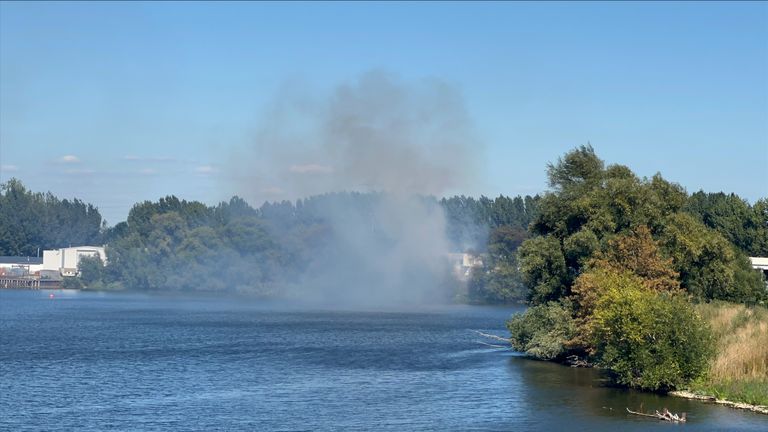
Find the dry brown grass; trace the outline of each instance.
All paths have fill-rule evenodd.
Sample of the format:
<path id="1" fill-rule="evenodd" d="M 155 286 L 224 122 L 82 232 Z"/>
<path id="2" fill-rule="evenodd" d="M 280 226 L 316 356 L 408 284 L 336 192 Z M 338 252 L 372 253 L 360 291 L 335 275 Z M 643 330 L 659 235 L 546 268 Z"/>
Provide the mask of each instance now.
<path id="1" fill-rule="evenodd" d="M 718 353 L 712 364 L 710 371 L 710 376 L 715 379 L 768 378 L 768 309 L 758 306 L 754 307 L 725 303 L 711 303 L 698 306 L 699 311 L 705 319 L 709 321 L 717 338 Z"/>
<path id="2" fill-rule="evenodd" d="M 704 391 L 708 389 L 717 393 L 721 393 L 723 397 L 751 401 L 750 403 L 765 403 L 768 393 L 768 309 L 760 306 L 748 307 L 744 305 L 721 302 L 697 305 L 697 310 L 711 325 L 716 339 L 717 353 L 712 362 L 708 378 L 694 386 Z"/>

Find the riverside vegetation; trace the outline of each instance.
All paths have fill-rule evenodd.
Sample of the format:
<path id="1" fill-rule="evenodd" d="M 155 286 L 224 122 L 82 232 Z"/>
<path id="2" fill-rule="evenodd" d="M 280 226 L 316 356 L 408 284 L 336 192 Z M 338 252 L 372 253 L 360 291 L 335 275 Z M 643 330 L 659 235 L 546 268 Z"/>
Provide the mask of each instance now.
<path id="1" fill-rule="evenodd" d="M 588 145 L 571 151 L 547 169 L 551 192 L 542 197 L 537 216 L 530 226 L 532 237 L 522 243 L 517 253 L 521 277 L 528 288 L 529 310 L 508 320 L 512 347 L 540 359 L 563 361 L 577 359 L 604 368 L 616 384 L 654 391 L 691 388 L 754 403 L 765 403 L 767 317 L 762 306 L 768 297 L 762 276 L 750 267 L 746 254 L 766 255 L 768 216 L 765 199 L 751 206 L 733 196 L 696 194 L 690 198 L 681 187 L 665 180 L 658 174 L 651 179 L 639 178 L 623 165 L 605 165 Z"/>
<path id="2" fill-rule="evenodd" d="M 575 149 L 547 168 L 551 191 L 543 196 L 479 198 L 460 196 L 440 199 L 422 197 L 429 206 L 441 206 L 446 218 L 446 235 L 453 249 L 484 254 L 483 266 L 472 273 L 465 302 L 494 304 L 527 301 L 529 310 L 509 320 L 512 347 L 539 359 L 595 364 L 607 370 L 617 384 L 661 392 L 681 388 L 765 405 L 768 315 L 765 311 L 766 289 L 759 273 L 750 268 L 746 255 L 768 256 L 768 198 L 751 204 L 733 194 L 697 192 L 689 196 L 681 187 L 660 177 L 639 178 L 626 166 L 604 164 L 589 146 Z M 126 220 L 109 228 L 93 205 L 29 191 L 15 178 L 0 187 L 0 255 L 33 255 L 40 249 L 82 244 L 107 244 L 108 265 L 89 259 L 81 260 L 81 278 L 66 280 L 70 287 L 156 291 L 184 291 L 199 290 L 277 296 L 314 262 L 337 235 L 325 217 L 329 208 L 373 216 L 373 205 L 381 193 L 334 193 L 299 200 L 267 203 L 255 209 L 238 197 L 212 206 L 171 196 L 134 205 Z"/>
<path id="3" fill-rule="evenodd" d="M 332 248 L 345 236 L 329 219 L 349 218 L 366 221 L 374 232 L 385 232 L 375 212 L 382 193 L 330 193 L 294 201 L 268 202 L 256 209 L 237 196 L 213 206 L 168 195 L 155 202 L 146 201 L 133 205 L 126 220 L 110 227 L 103 221 L 97 209 L 78 200 L 60 200 L 52 195 L 28 191 L 19 180 L 12 179 L 0 186 L 0 255 L 35 255 L 38 250 L 66 247 L 75 244 L 107 244 L 108 263 L 104 268 L 98 260 L 83 259 L 80 279 L 67 279 L 65 283 L 72 288 L 154 291 L 202 291 L 246 294 L 269 297 L 281 296 L 287 287 L 301 283 L 301 277 L 310 270 L 329 265 L 322 260 L 335 256 Z M 464 301 L 475 303 L 511 303 L 525 300 L 525 289 L 516 272 L 514 254 L 517 247 L 528 235 L 527 228 L 535 215 L 540 196 L 481 198 L 456 196 L 448 198 L 421 197 L 425 206 L 443 209 L 445 217 L 446 238 L 453 251 L 469 251 L 486 256 L 484 269 L 475 273 Z M 379 243 L 385 244 L 391 239 L 375 238 Z"/>
<path id="4" fill-rule="evenodd" d="M 748 307 L 744 305 L 722 302 L 696 304 L 696 309 L 706 321 L 711 324 L 718 349 L 718 353 L 713 360 L 708 374 L 692 382 L 689 387 L 695 393 L 714 396 L 720 399 L 743 402 L 755 405 L 768 406 L 768 308 L 761 306 Z"/>

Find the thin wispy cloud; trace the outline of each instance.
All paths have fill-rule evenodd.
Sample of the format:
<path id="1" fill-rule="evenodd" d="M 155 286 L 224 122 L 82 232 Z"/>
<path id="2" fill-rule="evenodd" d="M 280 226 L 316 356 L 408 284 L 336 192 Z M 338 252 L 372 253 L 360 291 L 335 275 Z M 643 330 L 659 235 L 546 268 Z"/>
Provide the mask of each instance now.
<path id="1" fill-rule="evenodd" d="M 80 175 L 84 176 L 91 175 L 96 173 L 95 170 L 89 169 L 81 169 L 76 168 L 72 169 L 68 169 L 64 170 L 64 173 L 68 175 Z"/>
<path id="2" fill-rule="evenodd" d="M 289 171 L 293 173 L 300 174 L 330 174 L 334 171 L 332 167 L 324 165 L 316 164 L 299 164 L 297 165 L 293 165 L 289 167 Z"/>
<path id="3" fill-rule="evenodd" d="M 203 165 L 195 168 L 195 172 L 199 174 L 208 175 L 214 174 L 218 172 L 218 170 L 216 167 L 209 165 Z"/>
<path id="4" fill-rule="evenodd" d="M 284 193 L 284 190 L 278 187 L 268 187 L 266 188 L 261 189 L 262 193 L 270 195 L 280 195 Z"/>
<path id="5" fill-rule="evenodd" d="M 61 163 L 70 164 L 80 163 L 81 161 L 77 156 L 73 155 L 65 155 L 61 157 L 57 160 Z"/>
<path id="6" fill-rule="evenodd" d="M 161 163 L 170 162 L 178 162 L 178 159 L 171 157 L 146 157 L 134 155 L 125 155 L 120 159 L 124 161 L 139 162 L 163 162 Z"/>
<path id="7" fill-rule="evenodd" d="M 149 175 L 153 175 L 157 174 L 157 170 L 152 168 L 144 168 L 140 170 L 139 169 L 139 174 L 142 175 L 148 176 Z"/>
<path id="8" fill-rule="evenodd" d="M 18 166 L 14 165 L 0 165 L 0 171 L 7 172 L 18 172 L 19 170 Z"/>

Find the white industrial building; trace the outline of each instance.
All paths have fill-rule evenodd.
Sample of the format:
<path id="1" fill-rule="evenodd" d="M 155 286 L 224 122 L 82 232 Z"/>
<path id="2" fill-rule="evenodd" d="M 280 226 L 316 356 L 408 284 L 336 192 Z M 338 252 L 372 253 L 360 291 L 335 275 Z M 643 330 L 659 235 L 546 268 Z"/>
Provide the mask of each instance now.
<path id="1" fill-rule="evenodd" d="M 42 270 L 49 271 L 57 271 L 63 276 L 76 276 L 78 271 L 78 266 L 79 262 L 82 257 L 93 257 L 98 256 L 106 264 L 106 257 L 105 248 L 100 246 L 78 246 L 74 247 L 43 251 L 43 257 Z"/>

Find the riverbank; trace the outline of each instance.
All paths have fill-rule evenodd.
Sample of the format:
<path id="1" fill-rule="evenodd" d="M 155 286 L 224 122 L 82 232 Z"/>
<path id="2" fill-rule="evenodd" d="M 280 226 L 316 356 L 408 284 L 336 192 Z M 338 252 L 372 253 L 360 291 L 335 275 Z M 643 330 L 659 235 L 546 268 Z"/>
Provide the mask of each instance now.
<path id="1" fill-rule="evenodd" d="M 703 376 L 678 387 L 679 391 L 671 392 L 670 395 L 691 399 L 714 402 L 729 407 L 747 410 L 762 414 L 768 414 L 768 308 L 761 306 L 750 306 L 720 301 L 692 305 L 695 311 L 711 328 L 715 353 L 709 363 Z M 572 366 L 592 366 L 572 356 L 564 359 L 560 358 L 560 362 Z"/>
<path id="2" fill-rule="evenodd" d="M 716 342 L 717 353 L 710 366 L 707 376 L 691 383 L 686 391 L 674 392 L 675 396 L 707 400 L 742 409 L 768 414 L 768 308 L 760 306 L 748 306 L 724 302 L 712 302 L 696 305 L 696 310 L 711 326 Z"/>
<path id="3" fill-rule="evenodd" d="M 697 400 L 714 403 L 734 408 L 748 410 L 754 412 L 768 415 L 768 406 L 764 405 L 757 405 L 740 402 L 735 402 L 722 399 L 717 399 L 716 397 L 712 396 L 698 394 L 688 391 L 674 391 L 667 393 L 671 396 L 679 397 L 689 399 Z"/>
<path id="4" fill-rule="evenodd" d="M 712 362 L 707 377 L 693 382 L 687 390 L 671 392 L 670 395 L 680 397 L 705 401 L 768 415 L 768 309 L 761 306 L 748 307 L 744 305 L 725 302 L 711 302 L 696 305 L 696 310 L 710 325 L 716 340 L 717 354 Z"/>

